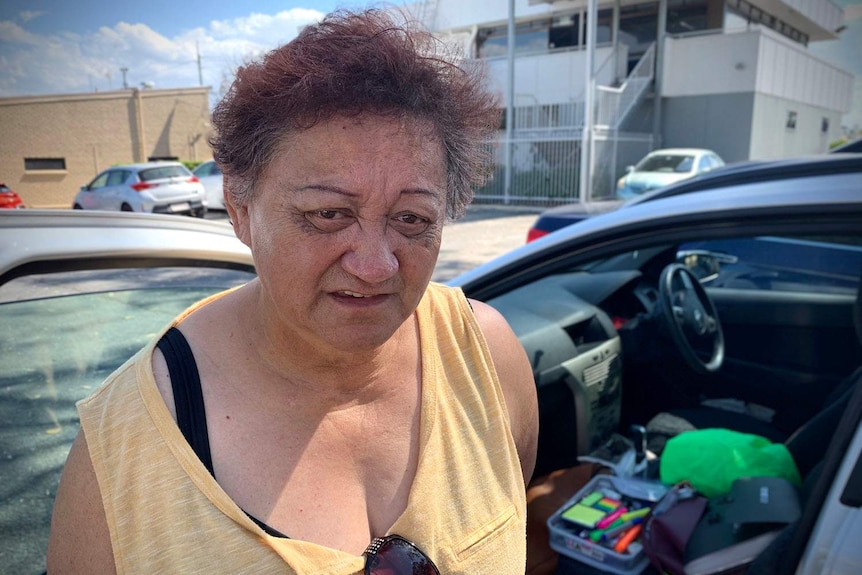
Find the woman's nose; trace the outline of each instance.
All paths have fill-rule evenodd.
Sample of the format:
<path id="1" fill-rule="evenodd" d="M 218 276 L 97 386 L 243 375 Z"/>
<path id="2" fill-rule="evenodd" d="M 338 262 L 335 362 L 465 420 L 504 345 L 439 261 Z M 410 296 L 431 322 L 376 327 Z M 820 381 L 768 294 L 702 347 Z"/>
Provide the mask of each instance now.
<path id="1" fill-rule="evenodd" d="M 399 264 L 395 251 L 387 237 L 385 229 L 371 233 L 361 234 L 354 242 L 350 249 L 345 252 L 341 259 L 343 269 L 352 275 L 367 283 L 381 283 L 391 278 L 398 272 Z"/>

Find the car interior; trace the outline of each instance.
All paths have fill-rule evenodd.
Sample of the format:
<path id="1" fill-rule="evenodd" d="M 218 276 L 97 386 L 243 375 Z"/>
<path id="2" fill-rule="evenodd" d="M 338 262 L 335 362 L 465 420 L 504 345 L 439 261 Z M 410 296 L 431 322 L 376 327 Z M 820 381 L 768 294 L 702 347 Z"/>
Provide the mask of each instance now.
<path id="1" fill-rule="evenodd" d="M 715 242 L 662 246 L 621 254 L 591 265 L 559 271 L 487 300 L 507 318 L 524 346 L 532 364 L 538 392 L 540 415 L 540 436 L 534 483 L 589 461 L 615 464 L 625 452 L 635 451 L 636 478 L 657 482 L 665 442 L 687 430 L 719 428 L 756 435 L 787 446 L 803 481 L 798 491 L 804 504 L 822 471 L 824 456 L 849 399 L 862 387 L 862 287 L 862 255 L 854 237 L 819 243 L 811 238 L 741 238 L 729 243 Z M 785 554 L 775 552 L 792 536 L 793 528 L 777 530 L 754 550 L 746 550 L 750 573 L 773 573 Z M 844 272 L 830 275 L 802 263 L 805 248 L 847 247 L 840 255 Z M 793 264 L 759 260 L 745 242 L 783 242 L 795 252 Z M 563 555 L 557 573 L 584 572 L 584 565 L 568 563 Z M 730 556 L 729 548 L 710 550 Z"/>

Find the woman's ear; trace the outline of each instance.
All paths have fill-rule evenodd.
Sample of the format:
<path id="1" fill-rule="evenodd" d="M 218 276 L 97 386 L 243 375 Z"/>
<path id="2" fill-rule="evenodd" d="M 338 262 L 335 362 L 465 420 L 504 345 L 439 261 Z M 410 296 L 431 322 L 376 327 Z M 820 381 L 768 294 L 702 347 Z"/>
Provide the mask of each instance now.
<path id="1" fill-rule="evenodd" d="M 236 199 L 236 195 L 231 192 L 231 182 L 228 176 L 224 175 L 223 187 L 224 193 L 224 202 L 232 225 L 237 238 L 251 248 L 249 229 L 249 219 L 247 203 L 239 204 Z"/>

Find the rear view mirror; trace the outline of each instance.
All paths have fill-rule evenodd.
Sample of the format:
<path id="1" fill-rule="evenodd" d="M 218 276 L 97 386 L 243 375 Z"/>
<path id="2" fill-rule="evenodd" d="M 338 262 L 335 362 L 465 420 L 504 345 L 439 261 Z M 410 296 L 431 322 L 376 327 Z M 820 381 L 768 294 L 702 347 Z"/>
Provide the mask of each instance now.
<path id="1" fill-rule="evenodd" d="M 717 277 L 720 271 L 722 263 L 736 263 L 739 259 L 735 256 L 724 253 L 712 252 L 704 250 L 682 250 L 677 253 L 676 261 L 682 264 L 697 277 L 702 284 L 711 281 Z"/>

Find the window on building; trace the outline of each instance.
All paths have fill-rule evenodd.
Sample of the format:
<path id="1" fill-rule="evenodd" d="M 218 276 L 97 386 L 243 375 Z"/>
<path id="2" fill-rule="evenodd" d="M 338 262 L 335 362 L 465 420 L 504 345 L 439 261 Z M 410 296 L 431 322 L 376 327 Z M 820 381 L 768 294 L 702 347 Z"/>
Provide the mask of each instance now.
<path id="1" fill-rule="evenodd" d="M 578 14 L 572 14 L 553 18 L 549 32 L 549 49 L 559 48 L 574 47 L 579 46 L 579 38 L 578 29 L 580 25 L 580 19 Z"/>
<path id="2" fill-rule="evenodd" d="M 809 36 L 773 15 L 764 12 L 761 8 L 754 6 L 747 0 L 727 0 L 727 8 L 728 12 L 740 16 L 745 19 L 751 24 L 759 24 L 764 25 L 797 42 L 803 45 L 807 45 L 809 41 Z"/>
<path id="3" fill-rule="evenodd" d="M 543 52 L 549 50 L 549 34 L 551 19 L 542 19 L 528 22 L 518 23 L 515 27 L 515 53 Z M 508 27 L 504 25 L 495 27 L 479 29 L 477 40 L 478 57 L 485 58 L 504 56 L 508 54 Z"/>
<path id="4" fill-rule="evenodd" d="M 24 165 L 25 171 L 35 171 L 58 170 L 66 170 L 66 165 L 65 158 L 24 158 Z"/>
<path id="5" fill-rule="evenodd" d="M 795 130 L 796 126 L 797 118 L 797 111 L 789 111 L 787 116 L 786 127 L 788 129 Z"/>
<path id="6" fill-rule="evenodd" d="M 666 26 L 668 34 L 683 34 L 703 31 L 710 28 L 709 20 L 709 2 L 706 0 L 669 0 Z M 716 25 L 720 22 L 716 19 Z"/>
<path id="7" fill-rule="evenodd" d="M 825 134 L 826 133 L 828 133 L 829 129 L 829 119 L 825 117 L 822 118 L 821 127 L 821 132 Z"/>

